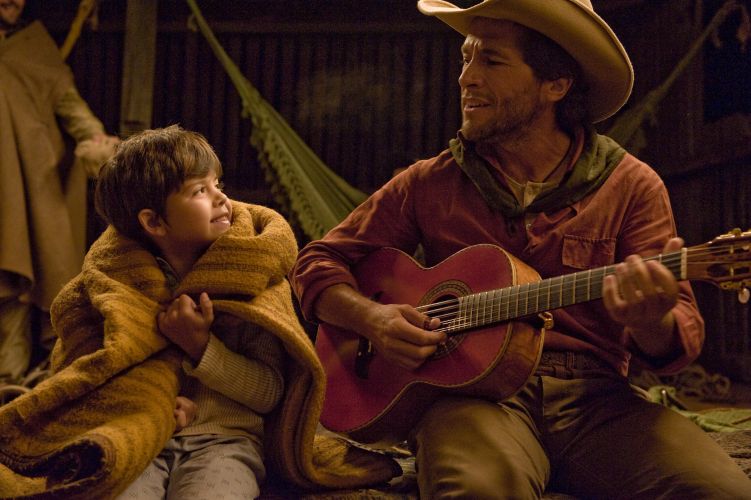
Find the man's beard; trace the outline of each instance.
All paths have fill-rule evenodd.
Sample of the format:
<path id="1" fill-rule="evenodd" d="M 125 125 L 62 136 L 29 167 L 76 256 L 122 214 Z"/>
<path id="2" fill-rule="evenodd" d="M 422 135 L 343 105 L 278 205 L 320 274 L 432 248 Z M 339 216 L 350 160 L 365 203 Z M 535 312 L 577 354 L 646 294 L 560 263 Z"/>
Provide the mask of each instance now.
<path id="1" fill-rule="evenodd" d="M 522 136 L 543 112 L 543 105 L 531 95 L 522 95 L 515 98 L 507 98 L 502 102 L 498 112 L 488 121 L 479 126 L 473 125 L 465 119 L 460 131 L 467 140 L 478 143 L 485 142 L 504 142 L 516 139 Z"/>

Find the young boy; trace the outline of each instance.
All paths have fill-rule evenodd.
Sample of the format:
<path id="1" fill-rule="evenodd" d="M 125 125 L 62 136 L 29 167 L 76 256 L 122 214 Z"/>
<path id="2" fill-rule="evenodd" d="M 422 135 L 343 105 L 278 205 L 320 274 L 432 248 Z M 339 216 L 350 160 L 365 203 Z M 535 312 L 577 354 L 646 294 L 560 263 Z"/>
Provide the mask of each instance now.
<path id="1" fill-rule="evenodd" d="M 101 169 L 96 188 L 95 203 L 98 214 L 121 235 L 137 242 L 153 254 L 175 299 L 156 317 L 159 331 L 184 352 L 183 377 L 176 409 L 176 432 L 146 470 L 118 497 L 123 499 L 210 498 L 220 490 L 224 498 L 249 499 L 260 495 L 259 485 L 265 477 L 262 449 L 264 418 L 280 401 L 284 390 L 282 371 L 283 350 L 280 341 L 272 334 L 235 316 L 215 311 L 211 289 L 227 302 L 232 302 L 234 294 L 254 296 L 252 276 L 232 273 L 261 260 L 262 255 L 245 252 L 244 240 L 263 237 L 252 233 L 261 223 L 247 219 L 249 205 L 230 201 L 222 191 L 221 165 L 212 148 L 200 134 L 171 126 L 163 129 L 147 130 L 124 141 L 113 158 Z M 186 281 L 207 283 L 197 298 L 179 291 Z M 200 265 L 219 260 L 223 265 Z M 274 212 L 260 207 L 252 207 L 257 211 Z"/>

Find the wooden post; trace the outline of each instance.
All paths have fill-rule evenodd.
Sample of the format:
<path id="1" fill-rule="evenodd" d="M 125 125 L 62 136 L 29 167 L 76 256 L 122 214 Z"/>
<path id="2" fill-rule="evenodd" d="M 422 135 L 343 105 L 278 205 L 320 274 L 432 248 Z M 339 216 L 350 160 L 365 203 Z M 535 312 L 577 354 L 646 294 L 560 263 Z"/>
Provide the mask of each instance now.
<path id="1" fill-rule="evenodd" d="M 127 7 L 124 46 L 120 128 L 120 137 L 126 137 L 152 126 L 153 87 L 156 45 L 157 21 L 157 10 L 158 0 L 128 0 Z"/>

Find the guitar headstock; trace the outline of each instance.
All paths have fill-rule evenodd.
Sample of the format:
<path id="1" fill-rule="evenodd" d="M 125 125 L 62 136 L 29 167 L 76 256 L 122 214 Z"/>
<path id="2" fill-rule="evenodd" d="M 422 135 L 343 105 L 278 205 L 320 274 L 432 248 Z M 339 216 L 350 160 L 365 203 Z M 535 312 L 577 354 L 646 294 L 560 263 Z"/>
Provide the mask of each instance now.
<path id="1" fill-rule="evenodd" d="M 728 233 L 719 236 L 704 244 L 688 248 L 686 254 L 686 270 L 689 278 L 712 282 L 722 289 L 737 291 L 742 302 L 748 301 L 749 295 L 748 287 L 751 286 L 751 231 L 742 231 L 737 228 Z"/>

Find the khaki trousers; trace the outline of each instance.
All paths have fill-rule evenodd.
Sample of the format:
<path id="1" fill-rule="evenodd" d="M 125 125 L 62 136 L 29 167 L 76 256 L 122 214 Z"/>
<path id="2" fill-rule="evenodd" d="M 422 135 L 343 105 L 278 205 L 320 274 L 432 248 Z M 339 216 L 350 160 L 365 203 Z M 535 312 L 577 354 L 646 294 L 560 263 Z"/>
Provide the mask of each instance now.
<path id="1" fill-rule="evenodd" d="M 579 498 L 614 499 L 751 499 L 751 480 L 710 436 L 693 422 L 674 411 L 648 401 L 622 377 L 599 370 L 577 370 L 559 366 L 540 368 L 517 395 L 501 403 L 461 397 L 447 397 L 436 402 L 425 414 L 410 438 L 410 444 L 415 454 L 420 496 L 425 499 L 464 498 L 473 500 L 510 498 L 531 499 L 540 498 L 546 489 L 569 494 Z"/>

